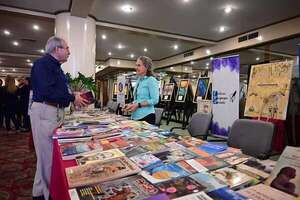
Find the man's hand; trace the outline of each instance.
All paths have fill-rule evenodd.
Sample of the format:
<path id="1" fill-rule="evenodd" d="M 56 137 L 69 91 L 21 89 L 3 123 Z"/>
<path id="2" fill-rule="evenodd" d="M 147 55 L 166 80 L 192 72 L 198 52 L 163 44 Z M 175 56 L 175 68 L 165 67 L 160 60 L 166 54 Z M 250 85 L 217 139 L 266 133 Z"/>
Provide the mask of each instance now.
<path id="1" fill-rule="evenodd" d="M 83 98 L 83 97 L 80 96 L 81 93 L 75 93 L 75 96 L 74 105 L 79 107 L 83 107 L 87 105 L 88 101 L 88 100 Z"/>
<path id="2" fill-rule="evenodd" d="M 138 108 L 138 104 L 136 103 L 132 103 L 134 104 L 127 104 L 123 107 L 123 111 L 129 112 L 133 112 Z"/>

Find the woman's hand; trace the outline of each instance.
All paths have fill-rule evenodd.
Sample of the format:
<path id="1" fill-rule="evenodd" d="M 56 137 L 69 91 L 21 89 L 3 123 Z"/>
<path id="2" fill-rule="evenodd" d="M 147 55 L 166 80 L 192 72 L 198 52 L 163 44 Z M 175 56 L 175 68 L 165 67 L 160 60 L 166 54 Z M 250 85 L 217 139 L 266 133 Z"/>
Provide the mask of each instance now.
<path id="1" fill-rule="evenodd" d="M 133 112 L 138 108 L 138 104 L 136 103 L 132 103 L 134 104 L 127 104 L 123 107 L 123 111 L 129 112 Z"/>

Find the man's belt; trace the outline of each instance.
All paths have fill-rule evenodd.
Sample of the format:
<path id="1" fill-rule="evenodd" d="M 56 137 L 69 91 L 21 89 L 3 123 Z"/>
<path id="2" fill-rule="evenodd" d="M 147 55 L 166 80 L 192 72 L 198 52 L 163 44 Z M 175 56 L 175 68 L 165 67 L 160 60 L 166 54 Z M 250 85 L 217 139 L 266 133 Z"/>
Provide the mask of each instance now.
<path id="1" fill-rule="evenodd" d="M 41 102 L 47 105 L 52 106 L 58 108 L 56 107 L 61 108 L 65 108 L 63 106 L 56 103 L 48 102 Z"/>

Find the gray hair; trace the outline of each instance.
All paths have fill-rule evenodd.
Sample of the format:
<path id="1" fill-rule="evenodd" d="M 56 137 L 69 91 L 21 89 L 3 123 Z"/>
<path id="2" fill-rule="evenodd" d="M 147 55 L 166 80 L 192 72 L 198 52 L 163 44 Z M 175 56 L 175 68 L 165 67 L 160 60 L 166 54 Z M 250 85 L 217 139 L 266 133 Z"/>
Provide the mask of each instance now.
<path id="1" fill-rule="evenodd" d="M 142 56 L 138 57 L 138 61 L 139 59 L 148 70 L 152 69 L 153 63 L 151 58 L 145 56 Z"/>
<path id="2" fill-rule="evenodd" d="M 45 53 L 49 53 L 48 54 L 52 53 L 55 49 L 55 48 L 59 47 L 63 47 L 63 42 L 65 41 L 61 38 L 54 36 L 53 36 L 49 38 L 46 44 L 45 49 Z"/>

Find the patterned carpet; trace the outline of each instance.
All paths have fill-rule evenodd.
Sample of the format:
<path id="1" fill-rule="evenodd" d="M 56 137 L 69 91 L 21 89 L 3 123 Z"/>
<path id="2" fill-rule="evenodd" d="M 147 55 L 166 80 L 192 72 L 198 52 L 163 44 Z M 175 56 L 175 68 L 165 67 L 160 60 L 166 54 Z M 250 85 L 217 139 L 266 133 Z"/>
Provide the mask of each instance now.
<path id="1" fill-rule="evenodd" d="M 29 133 L 13 133 L 7 134 L 4 130 L 0 130 L 0 200 L 27 200 L 32 199 L 32 187 L 35 170 L 36 159 L 34 151 L 29 149 L 28 141 Z"/>

